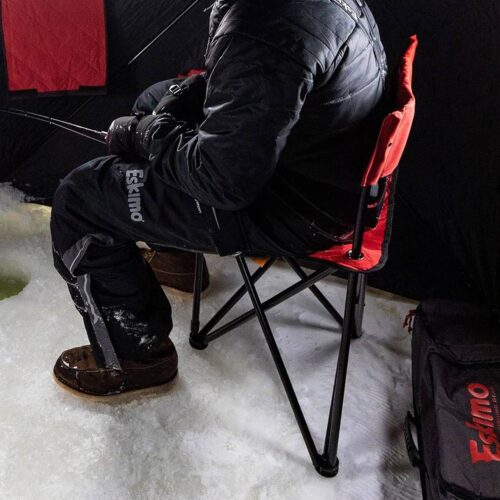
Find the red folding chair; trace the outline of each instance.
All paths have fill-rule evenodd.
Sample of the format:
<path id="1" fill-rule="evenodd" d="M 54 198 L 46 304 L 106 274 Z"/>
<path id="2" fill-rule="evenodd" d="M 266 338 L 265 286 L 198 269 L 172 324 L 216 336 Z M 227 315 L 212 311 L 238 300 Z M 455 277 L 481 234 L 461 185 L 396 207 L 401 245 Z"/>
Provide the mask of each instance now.
<path id="1" fill-rule="evenodd" d="M 412 36 L 407 50 L 401 62 L 394 110 L 384 118 L 373 153 L 362 180 L 359 204 L 352 243 L 335 245 L 329 249 L 312 254 L 306 259 L 315 264 L 317 270 L 308 275 L 293 258 L 284 258 L 298 276 L 299 281 L 265 302 L 261 301 L 254 285 L 275 262 L 277 258 L 270 258 L 252 275 L 249 270 L 244 255 L 240 254 L 236 258 L 244 283 L 200 331 L 199 320 L 203 262 L 203 254 L 197 254 L 196 263 L 193 312 L 190 339 L 191 346 L 199 350 L 207 348 L 208 344 L 252 318 L 257 316 L 315 468 L 322 476 L 333 477 L 338 473 L 339 464 L 337 452 L 351 338 L 359 338 L 361 334 L 367 274 L 379 269 L 385 264 L 390 234 L 396 179 L 395 173 L 407 141 L 414 116 L 415 100 L 412 90 L 412 71 L 417 42 L 416 36 Z M 338 358 L 331 405 L 323 453 L 317 450 L 272 332 L 265 312 L 305 289 L 309 289 L 326 309 L 341 326 L 341 341 Z M 344 270 L 348 276 L 344 314 L 343 318 L 314 284 L 320 280 L 339 271 Z M 222 326 L 214 329 L 220 321 L 245 294 L 249 294 L 253 305 L 252 309 Z M 380 208 L 375 223 L 368 226 L 366 218 L 368 209 L 376 199 Z"/>

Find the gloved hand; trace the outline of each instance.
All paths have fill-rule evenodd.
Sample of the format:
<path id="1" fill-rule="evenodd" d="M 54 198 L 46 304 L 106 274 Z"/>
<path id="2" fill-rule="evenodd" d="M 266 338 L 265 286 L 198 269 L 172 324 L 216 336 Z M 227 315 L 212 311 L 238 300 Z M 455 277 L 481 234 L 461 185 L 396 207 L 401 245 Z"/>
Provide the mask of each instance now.
<path id="1" fill-rule="evenodd" d="M 148 159 L 150 155 L 150 147 L 153 136 L 158 135 L 159 139 L 165 138 L 172 130 L 178 127 L 185 127 L 185 122 L 179 122 L 171 115 L 166 113 L 156 115 L 136 116 L 128 116 L 115 119 L 110 126 L 106 138 L 106 142 L 109 154 L 124 156 L 135 154 L 142 158 Z"/>
<path id="2" fill-rule="evenodd" d="M 206 81 L 203 74 L 195 74 L 171 86 L 168 93 L 161 99 L 151 115 L 136 115 L 117 118 L 110 125 L 106 138 L 108 153 L 124 156 L 130 155 L 135 153 L 143 158 L 149 158 L 149 148 L 151 141 L 151 137 L 155 131 L 160 132 L 163 137 L 178 125 L 184 127 L 188 124 L 192 129 L 204 120 L 203 107 L 206 91 Z"/>
<path id="3" fill-rule="evenodd" d="M 169 113 L 179 120 L 185 121 L 192 127 L 204 120 L 203 109 L 206 93 L 206 80 L 203 74 L 195 74 L 181 81 L 177 84 L 170 86 L 169 91 L 159 102 L 153 112 L 155 114 Z"/>
<path id="4" fill-rule="evenodd" d="M 106 141 L 107 149 L 110 154 L 122 155 L 129 155 L 135 151 L 134 142 L 135 133 L 139 122 L 139 116 L 126 116 L 124 117 L 119 117 L 112 122 L 108 130 L 106 137 Z"/>

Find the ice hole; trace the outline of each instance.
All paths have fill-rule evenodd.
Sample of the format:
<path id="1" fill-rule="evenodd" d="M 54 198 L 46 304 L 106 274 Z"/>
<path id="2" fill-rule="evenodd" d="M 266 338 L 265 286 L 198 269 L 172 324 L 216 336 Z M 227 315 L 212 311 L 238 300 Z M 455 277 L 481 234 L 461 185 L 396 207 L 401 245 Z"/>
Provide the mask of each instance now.
<path id="1" fill-rule="evenodd" d="M 9 262 L 0 262 L 0 300 L 2 300 L 20 294 L 29 282 L 30 278 L 27 274 L 22 272 L 16 265 Z"/>

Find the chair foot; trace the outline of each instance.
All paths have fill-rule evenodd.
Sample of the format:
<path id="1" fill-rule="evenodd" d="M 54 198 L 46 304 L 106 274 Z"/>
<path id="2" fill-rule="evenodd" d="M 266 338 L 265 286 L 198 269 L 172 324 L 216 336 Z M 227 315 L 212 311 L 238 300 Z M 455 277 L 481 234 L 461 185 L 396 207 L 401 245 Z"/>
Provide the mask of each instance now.
<path id="1" fill-rule="evenodd" d="M 362 337 L 363 333 L 363 331 L 361 330 L 353 330 L 351 333 L 351 339 L 358 339 Z"/>
<path id="2" fill-rule="evenodd" d="M 331 478 L 335 477 L 338 474 L 339 470 L 339 462 L 338 458 L 337 458 L 333 466 L 330 466 L 330 465 L 326 463 L 322 465 L 315 466 L 316 471 L 322 476 L 324 477 Z"/>
<path id="3" fill-rule="evenodd" d="M 197 350 L 204 350 L 208 347 L 208 343 L 202 339 L 198 338 L 196 337 L 198 336 L 190 336 L 189 341 L 191 347 Z"/>

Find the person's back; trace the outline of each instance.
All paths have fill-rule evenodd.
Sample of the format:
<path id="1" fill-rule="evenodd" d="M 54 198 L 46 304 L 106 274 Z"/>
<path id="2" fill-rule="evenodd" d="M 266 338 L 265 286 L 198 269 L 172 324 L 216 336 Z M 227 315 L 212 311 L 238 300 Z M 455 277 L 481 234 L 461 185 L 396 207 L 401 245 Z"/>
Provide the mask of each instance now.
<path id="1" fill-rule="evenodd" d="M 275 149 L 262 154 L 278 157 L 276 170 L 270 182 L 249 209 L 261 229 L 280 241 L 294 239 L 293 231 L 283 231 L 278 225 L 295 226 L 296 232 L 307 231 L 308 221 L 315 220 L 321 232 L 331 235 L 332 239 L 349 231 L 357 198 L 351 194 L 357 192 L 363 170 L 366 166 L 374 144 L 380 120 L 386 73 L 386 58 L 376 23 L 364 0 L 304 0 L 291 2 L 287 0 L 222 0 L 215 3 L 212 13 L 207 61 L 209 101 L 228 100 L 232 91 L 224 81 L 211 81 L 210 76 L 214 67 L 218 74 L 224 74 L 224 64 L 229 68 L 245 64 L 248 68 L 234 94 L 246 91 L 249 102 L 257 101 L 260 105 L 255 108 L 255 116 L 269 114 L 265 106 L 270 106 L 279 123 L 284 121 L 280 114 L 296 115 L 296 123 L 274 143 Z M 244 150 L 249 138 L 247 134 L 228 143 L 236 157 Z M 277 80 L 290 78 L 290 96 L 284 97 L 283 90 L 288 84 Z M 269 49 L 262 54 L 256 53 L 256 44 L 266 45 Z M 261 123 L 255 121 L 265 135 L 269 121 Z M 256 142 L 251 148 L 259 150 L 263 143 Z M 272 66 L 275 59 L 280 59 L 277 70 Z M 220 46 L 229 47 L 229 51 L 222 51 Z M 248 112 L 244 108 L 242 118 Z M 303 86 L 296 84 L 302 79 Z"/>

